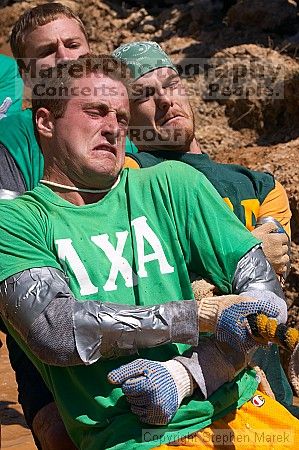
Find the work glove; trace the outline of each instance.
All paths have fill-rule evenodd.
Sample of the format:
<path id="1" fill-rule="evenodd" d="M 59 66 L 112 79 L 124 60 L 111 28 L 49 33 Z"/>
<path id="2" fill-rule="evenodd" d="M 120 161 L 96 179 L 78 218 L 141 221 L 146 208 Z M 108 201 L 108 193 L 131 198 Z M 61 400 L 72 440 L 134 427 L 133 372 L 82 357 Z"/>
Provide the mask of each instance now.
<path id="1" fill-rule="evenodd" d="M 217 340 L 227 343 L 240 352 L 246 353 L 258 345 L 257 341 L 253 338 L 249 323 L 248 324 L 247 315 L 264 313 L 267 317 L 276 318 L 278 323 L 285 323 L 287 319 L 287 307 L 285 301 L 271 292 L 266 291 L 254 292 L 250 291 L 245 294 L 235 295 L 228 295 L 202 298 L 198 303 L 199 331 L 214 333 Z"/>
<path id="2" fill-rule="evenodd" d="M 143 422 L 154 425 L 165 425 L 171 420 L 185 397 L 190 396 L 193 392 L 193 380 L 187 369 L 178 361 L 172 360 L 164 362 L 160 362 L 143 359 L 138 359 L 108 373 L 108 381 L 113 384 L 117 385 L 121 385 L 122 390 L 131 406 L 132 412 L 138 416 L 141 422 Z"/>
<path id="3" fill-rule="evenodd" d="M 212 297 L 216 295 L 220 294 L 216 286 L 212 284 L 204 279 L 197 276 L 193 276 L 192 280 L 190 276 L 190 279 L 193 293 L 195 300 L 200 301 L 202 298 L 207 297 Z"/>
<path id="4" fill-rule="evenodd" d="M 278 275 L 283 275 L 286 277 L 290 267 L 290 258 L 289 239 L 286 233 L 273 222 L 266 222 L 253 230 L 252 233 L 256 238 L 262 241 L 262 248 L 267 258 L 273 267 L 275 271 Z"/>

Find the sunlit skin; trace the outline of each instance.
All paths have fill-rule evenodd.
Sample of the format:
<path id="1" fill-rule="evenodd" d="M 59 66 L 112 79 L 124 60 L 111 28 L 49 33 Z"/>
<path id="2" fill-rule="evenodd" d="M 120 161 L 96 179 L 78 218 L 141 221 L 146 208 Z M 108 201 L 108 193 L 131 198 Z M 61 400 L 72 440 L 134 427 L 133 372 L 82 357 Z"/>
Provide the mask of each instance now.
<path id="1" fill-rule="evenodd" d="M 37 111 L 36 120 L 45 159 L 45 168 L 44 179 L 70 186 L 75 186 L 79 188 L 104 189 L 111 187 L 116 180 L 123 166 L 125 141 L 129 120 L 129 101 L 126 87 L 121 83 L 98 73 L 87 78 L 75 79 L 72 85 L 76 92 L 85 92 L 90 88 L 91 95 L 87 97 L 78 95 L 69 100 L 63 117 L 56 119 L 45 108 L 41 108 Z M 66 192 L 58 192 L 62 197 L 76 204 L 83 204 L 87 201 L 82 199 L 82 195 Z"/>
<path id="2" fill-rule="evenodd" d="M 180 78 L 174 70 L 170 68 L 164 67 L 152 71 L 137 79 L 133 87 L 133 92 L 130 103 L 131 110 L 130 133 L 130 137 L 141 151 L 168 150 L 195 153 L 201 153 L 194 134 L 194 118 L 187 94 Z M 148 134 L 142 130 L 149 130 Z M 146 141 L 147 136 L 151 138 Z"/>
<path id="3" fill-rule="evenodd" d="M 79 24 L 76 20 L 61 16 L 45 25 L 39 26 L 27 35 L 25 41 L 25 57 L 24 61 L 28 64 L 28 59 L 32 58 L 36 58 L 36 63 L 37 75 L 39 70 L 55 66 L 56 64 L 65 60 L 76 59 L 80 56 L 89 53 L 89 46 L 84 34 L 80 28 Z M 27 76 L 26 83 L 30 84 Z"/>

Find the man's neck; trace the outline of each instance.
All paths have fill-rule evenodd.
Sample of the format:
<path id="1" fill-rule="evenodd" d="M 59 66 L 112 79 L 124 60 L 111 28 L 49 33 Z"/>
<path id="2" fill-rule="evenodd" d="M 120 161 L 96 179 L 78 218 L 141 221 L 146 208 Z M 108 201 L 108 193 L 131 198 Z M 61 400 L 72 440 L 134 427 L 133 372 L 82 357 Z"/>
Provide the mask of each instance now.
<path id="1" fill-rule="evenodd" d="M 96 203 L 104 198 L 110 190 L 114 188 L 119 179 L 119 176 L 116 180 L 112 181 L 110 186 L 100 187 L 93 187 L 85 186 L 87 187 L 76 186 L 71 180 L 64 176 L 57 176 L 57 173 L 50 173 L 46 170 L 43 178 L 41 181 L 41 183 L 47 186 L 54 192 L 59 196 L 65 200 L 77 206 L 83 206 L 89 204 Z"/>
<path id="2" fill-rule="evenodd" d="M 96 194 L 90 193 L 72 192 L 68 192 L 60 190 L 56 190 L 55 188 L 51 187 L 52 190 L 63 199 L 76 206 L 82 206 L 90 204 L 96 203 L 104 198 L 107 194 L 108 193 L 99 193 L 101 194 L 95 193 Z"/>

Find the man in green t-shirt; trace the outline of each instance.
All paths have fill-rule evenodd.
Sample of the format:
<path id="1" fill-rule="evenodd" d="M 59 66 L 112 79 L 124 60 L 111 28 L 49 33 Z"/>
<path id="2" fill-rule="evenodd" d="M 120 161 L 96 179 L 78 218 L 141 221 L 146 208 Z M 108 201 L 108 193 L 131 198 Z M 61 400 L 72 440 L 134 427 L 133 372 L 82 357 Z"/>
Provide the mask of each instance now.
<path id="1" fill-rule="evenodd" d="M 242 166 L 231 164 L 221 164 L 211 160 L 207 154 L 202 153 L 195 136 L 194 119 L 187 92 L 178 74 L 177 68 L 158 44 L 154 42 L 141 41 L 124 44 L 113 52 L 115 56 L 128 64 L 135 81 L 130 105 L 131 113 L 129 134 L 140 151 L 134 155 L 127 155 L 125 167 L 140 168 L 150 167 L 164 161 L 177 160 L 192 166 L 205 175 L 213 185 L 230 208 L 246 227 L 262 240 L 264 251 L 278 274 L 284 274 L 289 260 L 287 233 L 290 237 L 290 223 L 291 213 L 285 189 L 270 174 L 250 170 Z M 260 366 L 266 374 L 276 399 L 289 408 L 298 415 L 298 409 L 292 406 L 293 400 L 292 390 L 281 366 L 278 349 L 275 344 L 266 349 L 258 349 L 253 359 L 255 364 Z M 275 233 L 278 222 L 283 225 L 286 233 Z M 261 227 L 255 228 L 257 223 L 269 220 L 269 216 L 276 220 L 264 223 Z"/>
<path id="2" fill-rule="evenodd" d="M 27 11 L 18 22 L 19 26 L 14 29 L 11 37 L 13 52 L 17 58 L 29 57 L 36 58 L 37 69 L 44 63 L 51 65 L 61 58 L 70 57 L 74 58 L 81 54 L 85 53 L 88 48 L 85 31 L 81 22 L 67 7 L 57 4 L 45 4 Z M 0 156 L 4 158 L 1 164 L 0 182 L 5 196 L 8 196 L 7 190 L 22 192 L 35 187 L 43 173 L 44 162 L 39 146 L 36 141 L 32 125 L 32 117 L 31 110 L 27 110 L 10 118 L 3 119 L 0 123 L 0 142 L 2 142 Z M 45 404 L 51 401 L 51 396 L 42 386 L 33 368 L 29 372 L 25 372 L 22 358 L 18 355 L 14 354 L 12 362 L 15 369 L 21 368 L 22 374 L 18 369 L 20 400 L 26 413 L 26 419 L 31 427 L 37 410 Z M 53 31 L 53 25 L 58 25 L 54 28 L 58 34 L 55 44 L 50 53 L 45 52 L 45 45 L 51 42 Z M 28 379 L 34 379 L 35 390 L 26 388 Z M 65 34 L 73 29 L 77 33 L 66 38 Z M 12 347 L 11 339 L 7 344 Z M 69 23 L 73 24 L 73 28 L 69 27 Z M 63 26 L 57 29 L 61 22 Z M 125 149 L 128 151 L 128 141 Z M 52 425 L 55 420 L 51 420 Z"/>
<path id="3" fill-rule="evenodd" d="M 87 54 L 90 50 L 86 31 L 80 18 L 68 7 L 59 3 L 45 3 L 25 11 L 16 23 L 11 33 L 10 42 L 12 52 L 18 64 L 21 73 L 26 85 L 30 88 L 40 69 L 53 66 L 68 59 L 77 59 L 80 55 Z M 34 134 L 31 109 L 21 111 L 9 109 L 13 114 L 0 120 L 0 197 L 7 197 L 9 193 L 1 191 L 1 189 L 12 191 L 11 196 L 34 188 L 42 176 L 44 168 L 43 156 Z M 134 151 L 135 146 L 128 141 L 126 151 Z M 15 73 L 17 69 L 16 63 L 10 58 L 6 58 L 12 61 Z M 17 82 L 22 82 L 20 76 Z"/>
<path id="4" fill-rule="evenodd" d="M 113 385 L 119 379 L 110 372 L 123 364 L 134 362 L 155 386 L 164 386 L 159 413 L 153 405 L 134 407 L 145 412 L 145 421 L 162 424 L 171 421 L 164 431 L 169 438 L 175 429 L 183 436 L 201 429 L 248 401 L 255 392 L 258 382 L 253 370 L 242 370 L 247 353 L 256 346 L 247 325 L 246 314 L 262 312 L 282 323 L 286 321 L 286 307 L 276 275 L 264 256 L 257 241 L 230 212 L 205 177 L 190 167 L 176 162 L 168 162 L 144 171 L 123 169 L 125 138 L 129 120 L 129 103 L 126 88 L 125 68 L 112 58 L 104 57 L 98 60 L 83 60 L 83 69 L 78 77 L 78 61 L 66 63 L 62 76 L 53 68 L 53 77 L 40 80 L 37 85 L 43 89 L 42 97 L 33 99 L 33 113 L 45 161 L 44 177 L 34 190 L 0 206 L 0 248 L 1 312 L 10 331 L 37 367 L 52 392 L 71 438 L 78 447 L 85 450 L 104 448 L 153 448 L 160 439 L 147 442 L 142 435 L 142 426 L 132 412 L 120 388 Z M 189 270 L 213 282 L 226 296 L 202 298 L 198 306 L 190 300 L 187 321 L 183 319 L 183 301 L 192 298 Z M 175 336 L 169 336 L 169 311 L 176 311 L 176 304 L 181 306 L 177 324 L 173 321 Z M 67 99 L 42 98 L 47 92 L 60 92 L 61 87 Z M 197 343 L 198 331 L 215 335 Z M 234 348 L 230 360 L 226 361 L 228 344 Z M 139 346 L 142 360 L 136 361 L 134 354 Z M 187 343 L 195 345 L 189 356 Z M 147 321 L 157 309 L 155 321 Z M 217 377 L 213 376 L 217 364 Z M 285 411 L 289 421 L 293 418 Z"/>

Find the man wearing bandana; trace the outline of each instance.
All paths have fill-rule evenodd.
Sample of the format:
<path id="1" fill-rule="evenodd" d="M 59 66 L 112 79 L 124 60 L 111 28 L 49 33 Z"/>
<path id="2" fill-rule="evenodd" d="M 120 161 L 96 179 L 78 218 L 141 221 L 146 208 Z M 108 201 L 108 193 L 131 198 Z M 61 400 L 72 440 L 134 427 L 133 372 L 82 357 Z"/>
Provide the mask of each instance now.
<path id="1" fill-rule="evenodd" d="M 188 98 L 187 91 L 179 77 L 178 70 L 168 56 L 156 42 L 141 42 L 126 43 L 113 52 L 114 56 L 126 62 L 130 68 L 134 83 L 130 102 L 131 116 L 129 134 L 131 139 L 138 148 L 138 153 L 126 157 L 126 167 L 145 168 L 170 160 L 180 161 L 192 166 L 204 174 L 216 189 L 230 208 L 247 228 L 263 240 L 263 249 L 279 276 L 285 275 L 289 261 L 288 247 L 289 243 L 291 213 L 285 190 L 269 173 L 257 172 L 238 165 L 216 163 L 202 152 L 195 138 L 194 116 Z M 292 406 L 292 391 L 280 363 L 278 347 L 274 345 L 267 349 L 258 349 L 252 361 L 265 371 L 276 399 L 289 408 L 294 414 L 299 415 L 298 408 Z"/>

